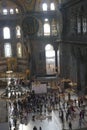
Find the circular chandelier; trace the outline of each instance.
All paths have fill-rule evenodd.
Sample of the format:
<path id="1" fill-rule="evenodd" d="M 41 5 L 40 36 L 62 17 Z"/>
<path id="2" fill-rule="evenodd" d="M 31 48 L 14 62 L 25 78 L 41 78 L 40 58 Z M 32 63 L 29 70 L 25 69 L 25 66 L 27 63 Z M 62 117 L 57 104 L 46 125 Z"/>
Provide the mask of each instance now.
<path id="1" fill-rule="evenodd" d="M 4 91 L 1 95 L 1 99 L 10 100 L 24 99 L 27 95 L 29 91 L 28 89 L 24 88 L 21 84 L 15 83 L 14 79 L 11 79 L 11 83 L 6 87 Z"/>

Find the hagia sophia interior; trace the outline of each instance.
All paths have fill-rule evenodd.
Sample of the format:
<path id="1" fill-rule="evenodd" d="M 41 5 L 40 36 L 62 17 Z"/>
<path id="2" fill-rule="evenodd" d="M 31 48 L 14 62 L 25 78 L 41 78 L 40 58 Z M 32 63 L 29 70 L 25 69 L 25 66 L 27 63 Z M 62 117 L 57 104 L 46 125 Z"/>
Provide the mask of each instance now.
<path id="1" fill-rule="evenodd" d="M 87 0 L 0 0 L 0 130 L 49 130 L 68 130 L 66 129 L 73 130 L 87 130 Z M 69 109 L 71 113 L 68 113 Z M 67 118 L 67 113 L 69 114 Z"/>

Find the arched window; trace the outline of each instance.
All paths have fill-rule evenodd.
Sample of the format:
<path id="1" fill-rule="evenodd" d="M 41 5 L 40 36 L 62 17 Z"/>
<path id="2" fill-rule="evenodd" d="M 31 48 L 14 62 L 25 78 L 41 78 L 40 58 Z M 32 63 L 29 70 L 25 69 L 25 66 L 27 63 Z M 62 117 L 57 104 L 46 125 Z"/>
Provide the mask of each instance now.
<path id="1" fill-rule="evenodd" d="M 48 19 L 46 17 L 44 21 L 47 22 L 48 22 Z"/>
<path id="2" fill-rule="evenodd" d="M 10 31 L 9 27 L 4 27 L 3 30 L 3 35 L 4 39 L 10 39 Z"/>
<path id="3" fill-rule="evenodd" d="M 42 6 L 43 11 L 47 11 L 47 3 L 43 3 Z"/>
<path id="4" fill-rule="evenodd" d="M 77 16 L 77 33 L 80 34 L 81 32 L 81 20 L 79 16 Z"/>
<path id="5" fill-rule="evenodd" d="M 16 13 L 20 13 L 19 12 L 18 8 L 15 9 Z"/>
<path id="6" fill-rule="evenodd" d="M 49 74 L 54 74 L 55 72 L 55 52 L 52 45 L 48 44 L 49 45 L 46 45 L 45 49 L 46 63 L 46 73 Z"/>
<path id="7" fill-rule="evenodd" d="M 83 17 L 82 21 L 83 23 L 82 22 L 83 31 L 84 35 L 87 31 L 87 19 Z"/>
<path id="8" fill-rule="evenodd" d="M 53 36 L 56 36 L 57 34 L 57 24 L 54 18 L 51 23 L 51 31 Z"/>
<path id="9" fill-rule="evenodd" d="M 16 29 L 16 37 L 19 38 L 21 37 L 21 31 L 20 26 L 17 26 Z"/>
<path id="10" fill-rule="evenodd" d="M 8 11 L 7 9 L 3 9 L 3 14 L 6 15 L 7 15 Z"/>
<path id="11" fill-rule="evenodd" d="M 10 9 L 10 14 L 14 14 L 14 9 Z"/>
<path id="12" fill-rule="evenodd" d="M 5 43 L 4 45 L 4 49 L 5 57 L 11 57 L 12 55 L 11 44 L 9 43 Z"/>
<path id="13" fill-rule="evenodd" d="M 22 48 L 21 43 L 17 43 L 17 55 L 20 59 L 22 56 Z"/>
<path id="14" fill-rule="evenodd" d="M 44 35 L 50 35 L 50 27 L 49 23 L 45 23 L 44 26 Z"/>
<path id="15" fill-rule="evenodd" d="M 42 36 L 43 34 L 43 26 L 41 21 L 39 21 L 39 28 L 37 36 L 38 34 L 38 36 Z"/>
<path id="16" fill-rule="evenodd" d="M 50 10 L 55 10 L 55 6 L 54 3 L 51 3 L 50 6 Z"/>
<path id="17" fill-rule="evenodd" d="M 58 67 L 58 74 L 60 74 L 60 50 L 57 51 L 57 55 Z"/>
<path id="18" fill-rule="evenodd" d="M 49 58 L 53 57 L 54 55 L 53 46 L 49 44 L 48 45 L 47 44 L 45 48 L 46 52 L 46 57 Z"/>

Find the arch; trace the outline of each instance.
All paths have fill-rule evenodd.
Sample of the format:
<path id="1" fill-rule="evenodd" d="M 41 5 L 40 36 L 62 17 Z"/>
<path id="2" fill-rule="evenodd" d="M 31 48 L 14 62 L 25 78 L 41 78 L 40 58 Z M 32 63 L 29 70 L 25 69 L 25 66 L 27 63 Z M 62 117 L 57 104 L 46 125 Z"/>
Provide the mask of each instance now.
<path id="1" fill-rule="evenodd" d="M 44 35 L 50 35 L 50 24 L 48 23 L 44 23 Z"/>
<path id="2" fill-rule="evenodd" d="M 55 72 L 55 52 L 52 45 L 51 44 L 47 44 L 45 47 L 45 51 L 46 61 L 46 73 L 49 74 L 54 74 Z"/>
<path id="3" fill-rule="evenodd" d="M 4 39 L 10 39 L 10 28 L 8 27 L 4 27 L 3 30 L 3 35 Z"/>
<path id="4" fill-rule="evenodd" d="M 18 43 L 17 44 L 17 55 L 20 59 L 22 56 L 22 46 L 20 42 Z"/>
<path id="5" fill-rule="evenodd" d="M 38 36 L 42 36 L 43 34 L 43 25 L 41 21 L 39 19 L 39 25 Z"/>
<path id="6" fill-rule="evenodd" d="M 47 3 L 43 3 L 42 6 L 43 11 L 47 11 L 48 5 L 47 7 Z"/>
<path id="7" fill-rule="evenodd" d="M 55 6 L 54 2 L 51 2 L 50 5 L 50 10 L 55 10 Z"/>
<path id="8" fill-rule="evenodd" d="M 3 14 L 6 15 L 8 14 L 8 10 L 7 9 L 3 9 Z"/>
<path id="9" fill-rule="evenodd" d="M 15 11 L 18 15 L 19 12 L 19 9 L 17 8 L 16 7 Z"/>
<path id="10" fill-rule="evenodd" d="M 53 50 L 53 46 L 51 44 L 47 44 L 45 47 L 45 49 L 46 51 Z"/>
<path id="11" fill-rule="evenodd" d="M 21 37 L 21 29 L 19 25 L 17 26 L 16 27 L 16 37 L 19 38 Z"/>
<path id="12" fill-rule="evenodd" d="M 57 34 L 57 21 L 54 19 L 52 19 L 51 26 L 51 31 L 53 36 L 56 36 Z"/>
<path id="13" fill-rule="evenodd" d="M 4 51 L 5 57 L 11 57 L 12 56 L 12 52 L 11 45 L 10 43 L 5 43 L 4 46 Z"/>
<path id="14" fill-rule="evenodd" d="M 14 14 L 14 9 L 12 7 L 10 10 L 10 14 Z"/>
<path id="15" fill-rule="evenodd" d="M 57 53 L 57 63 L 58 61 L 57 65 L 58 64 L 57 68 L 58 70 L 58 74 L 60 74 L 60 50 L 58 48 Z"/>

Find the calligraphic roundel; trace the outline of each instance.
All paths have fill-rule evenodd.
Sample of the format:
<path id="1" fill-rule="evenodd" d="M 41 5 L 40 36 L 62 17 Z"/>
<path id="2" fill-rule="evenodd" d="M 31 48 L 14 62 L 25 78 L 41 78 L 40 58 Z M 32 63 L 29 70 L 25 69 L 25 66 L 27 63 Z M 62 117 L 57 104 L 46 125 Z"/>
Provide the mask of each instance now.
<path id="1" fill-rule="evenodd" d="M 23 34 L 26 35 L 33 35 L 37 33 L 39 28 L 39 23 L 37 19 L 35 17 L 31 16 L 27 16 L 26 19 L 25 17 L 22 23 Z"/>

